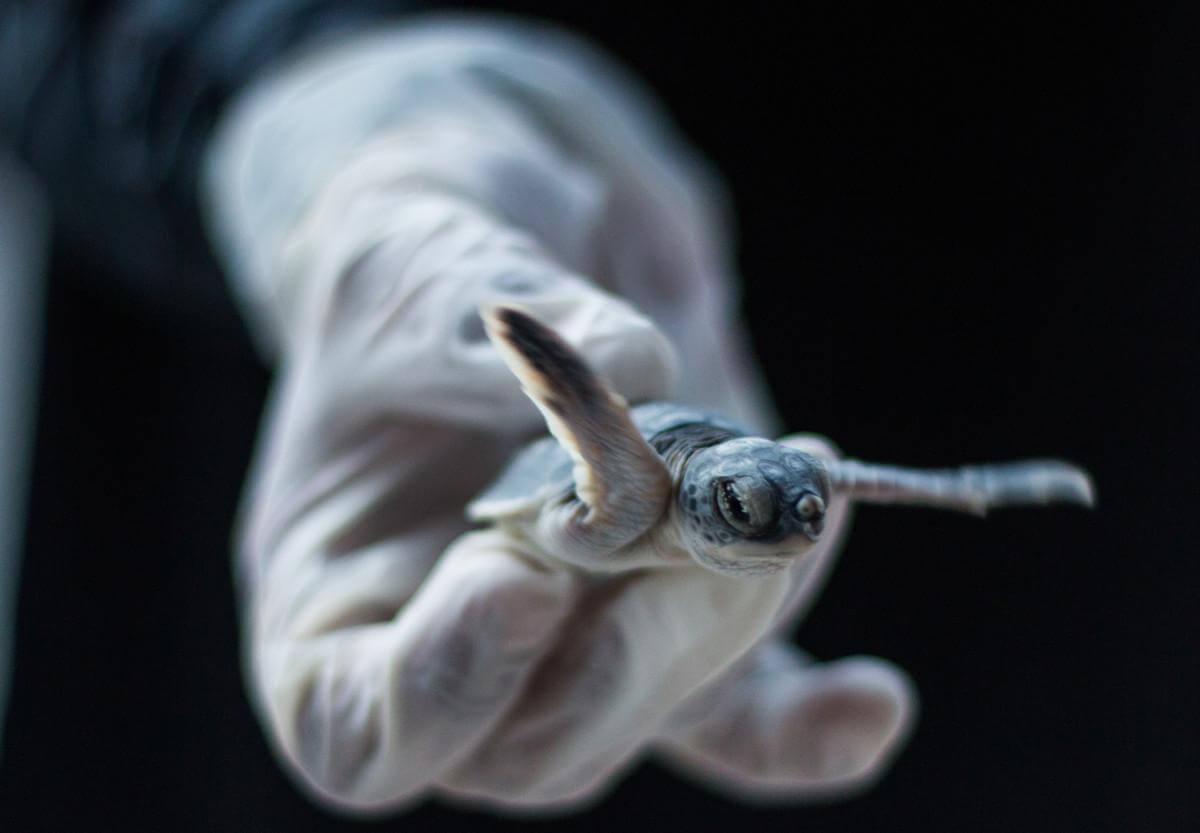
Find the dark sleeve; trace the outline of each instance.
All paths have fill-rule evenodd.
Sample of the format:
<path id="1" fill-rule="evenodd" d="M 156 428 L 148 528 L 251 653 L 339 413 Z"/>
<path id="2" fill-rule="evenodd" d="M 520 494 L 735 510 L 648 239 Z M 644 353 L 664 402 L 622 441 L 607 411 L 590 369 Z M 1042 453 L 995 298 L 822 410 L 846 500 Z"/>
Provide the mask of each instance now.
<path id="1" fill-rule="evenodd" d="M 199 220 L 195 186 L 204 144 L 225 103 L 259 70 L 289 50 L 315 38 L 328 37 L 414 10 L 419 4 L 400 0 L 137 0 L 0 0 L 0 136 L 41 178 L 49 190 L 60 235 L 100 259 L 123 279 L 165 298 L 191 304 L 215 298 L 215 268 Z"/>

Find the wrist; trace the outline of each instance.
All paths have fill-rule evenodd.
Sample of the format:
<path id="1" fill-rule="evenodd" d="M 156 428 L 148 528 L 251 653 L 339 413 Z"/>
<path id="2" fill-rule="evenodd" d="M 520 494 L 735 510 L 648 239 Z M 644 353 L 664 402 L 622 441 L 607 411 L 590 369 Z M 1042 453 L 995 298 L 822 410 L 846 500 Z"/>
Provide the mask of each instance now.
<path id="1" fill-rule="evenodd" d="M 526 102 L 493 87 L 489 70 L 513 61 L 530 30 L 509 23 L 453 21 L 449 23 L 419 23 L 359 34 L 291 60 L 250 86 L 228 110 L 207 152 L 202 195 L 211 235 L 236 291 L 256 326 L 272 334 L 278 323 L 274 308 L 282 249 L 293 232 L 329 193 L 332 180 L 359 178 L 361 187 L 377 192 L 380 179 L 397 191 L 434 191 L 461 196 L 515 228 L 528 231 L 565 263 L 581 272 L 604 195 L 602 183 L 582 162 L 568 158 Z M 569 71 L 561 57 L 543 68 L 551 74 Z"/>

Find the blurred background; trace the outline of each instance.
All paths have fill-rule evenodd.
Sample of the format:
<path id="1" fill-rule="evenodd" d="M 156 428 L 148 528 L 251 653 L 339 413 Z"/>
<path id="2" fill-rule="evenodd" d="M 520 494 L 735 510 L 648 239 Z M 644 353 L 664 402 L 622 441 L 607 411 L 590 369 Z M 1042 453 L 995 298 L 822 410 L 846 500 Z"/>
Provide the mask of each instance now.
<path id="1" fill-rule="evenodd" d="M 647 762 L 586 814 L 546 822 L 507 821 L 428 803 L 403 817 L 368 824 L 337 820 L 300 797 L 272 759 L 242 690 L 229 551 L 232 525 L 269 378 L 211 264 L 192 261 L 155 289 L 130 280 L 82 234 L 60 225 L 50 250 L 40 353 L 41 377 L 25 527 L 16 597 L 13 670 L 0 765 L 0 830 L 215 831 L 630 829 L 804 831 L 1179 831 L 1200 829 L 1200 674 L 1194 651 L 1198 634 L 1200 259 L 1200 58 L 1193 10 L 1089 5 L 1025 13 L 1003 5 L 826 4 L 695 7 L 520 2 L 482 5 L 557 22 L 603 45 L 649 85 L 686 135 L 725 177 L 733 198 L 746 313 L 756 351 L 789 429 L 823 432 L 854 456 L 920 465 L 1057 455 L 1086 465 L 1098 480 L 1099 510 L 1001 511 L 986 521 L 931 512 L 864 507 L 826 591 L 796 636 L 819 659 L 866 652 L 890 658 L 911 672 L 923 697 L 917 733 L 885 779 L 866 795 L 819 805 L 754 809 L 724 800 Z"/>

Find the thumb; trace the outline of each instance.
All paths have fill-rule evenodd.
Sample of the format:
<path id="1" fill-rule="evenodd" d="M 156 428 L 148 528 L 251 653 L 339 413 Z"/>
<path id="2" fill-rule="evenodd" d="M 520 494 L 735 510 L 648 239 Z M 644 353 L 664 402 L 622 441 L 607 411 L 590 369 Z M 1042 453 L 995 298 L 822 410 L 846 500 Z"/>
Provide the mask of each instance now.
<path id="1" fill-rule="evenodd" d="M 916 691 L 905 673 L 888 662 L 872 657 L 853 657 L 826 664 L 808 664 L 790 645 L 767 643 L 719 689 L 708 694 L 698 721 L 677 723 L 662 744 L 670 762 L 715 787 L 743 798 L 786 800 L 827 797 L 861 788 L 880 778 L 911 732 L 917 709 Z"/>

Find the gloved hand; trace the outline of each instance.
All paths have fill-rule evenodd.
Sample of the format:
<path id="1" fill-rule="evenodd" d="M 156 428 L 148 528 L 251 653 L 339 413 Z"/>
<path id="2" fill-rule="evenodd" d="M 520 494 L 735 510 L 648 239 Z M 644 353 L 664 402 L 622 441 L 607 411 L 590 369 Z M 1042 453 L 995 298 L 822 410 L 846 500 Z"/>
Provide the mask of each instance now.
<path id="1" fill-rule="evenodd" d="M 763 429 L 773 423 L 734 322 L 730 268 L 712 180 L 612 66 L 567 36 L 511 23 L 454 21 L 416 24 L 324 46 L 252 87 L 229 114 L 211 152 L 206 191 L 215 239 L 269 349 L 278 353 L 279 374 L 246 496 L 238 549 L 249 682 L 256 706 L 280 757 L 310 790 L 330 804 L 360 812 L 393 809 L 432 792 L 513 809 L 568 806 L 595 795 L 649 746 L 718 787 L 742 794 L 794 796 L 864 784 L 877 774 L 912 722 L 913 696 L 904 675 L 878 659 L 814 665 L 783 643 L 784 629 L 813 597 L 847 529 L 847 507 L 834 500 L 823 543 L 786 576 L 740 581 L 697 569 L 626 574 L 602 581 L 527 558 L 511 540 L 488 530 L 467 532 L 462 510 L 525 438 L 542 431 L 540 418 L 487 340 L 476 312 L 483 301 L 516 301 L 561 333 L 630 401 L 663 397 L 706 406 Z M 837 453 L 817 437 L 790 440 L 817 455 Z"/>

